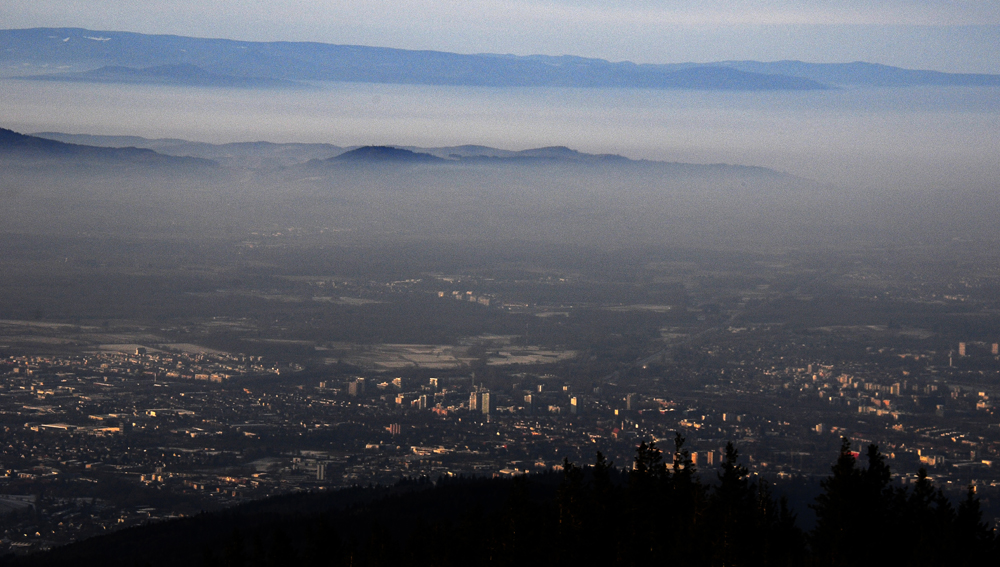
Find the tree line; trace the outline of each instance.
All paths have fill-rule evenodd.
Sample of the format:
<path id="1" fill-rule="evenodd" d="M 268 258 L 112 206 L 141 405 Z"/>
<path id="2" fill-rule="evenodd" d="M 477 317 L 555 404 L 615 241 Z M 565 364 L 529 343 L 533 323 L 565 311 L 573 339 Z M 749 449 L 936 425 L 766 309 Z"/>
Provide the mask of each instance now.
<path id="1" fill-rule="evenodd" d="M 889 467 L 875 444 L 868 447 L 865 466 L 861 466 L 845 437 L 830 476 L 821 482 L 821 493 L 811 505 L 818 518 L 814 530 L 802 531 L 784 498 L 775 498 L 770 483 L 762 479 L 753 480 L 730 442 L 714 479 L 707 482 L 697 471 L 679 433 L 668 455 L 653 443 L 640 443 L 631 467 L 618 468 L 598 452 L 594 463 L 583 467 L 565 460 L 557 483 L 541 477 L 522 477 L 510 482 L 503 504 L 490 512 L 477 507 L 474 497 L 458 507 L 461 515 L 399 527 L 381 513 L 370 516 L 371 528 L 361 536 L 338 538 L 324 553 L 295 555 L 283 534 L 275 540 L 285 552 L 280 559 L 266 553 L 267 546 L 256 540 L 257 555 L 242 550 L 244 560 L 232 561 L 233 555 L 206 556 L 206 565 L 364 565 L 374 567 L 386 565 L 559 565 L 646 566 L 661 563 L 714 566 L 799 565 L 830 567 L 864 564 L 928 565 L 999 563 L 997 537 L 983 520 L 978 499 L 972 486 L 957 507 L 928 478 L 924 469 L 909 488 L 893 483 Z"/>
<path id="2" fill-rule="evenodd" d="M 128 530 L 96 541 L 10 562 L 15 565 L 127 566 L 192 564 L 206 567 L 429 566 L 599 565 L 636 567 L 667 563 L 703 566 L 798 566 L 832 567 L 875 564 L 916 566 L 1000 564 L 1000 550 L 995 532 L 983 520 L 979 499 L 970 485 L 962 502 L 952 503 L 922 470 L 909 488 L 893 482 L 891 472 L 877 446 L 868 446 L 863 467 L 844 438 L 837 459 L 811 506 L 817 517 L 813 530 L 802 530 L 784 498 L 775 496 L 770 482 L 752 478 L 731 442 L 715 475 L 699 474 L 679 433 L 667 454 L 653 443 L 640 443 L 631 466 L 617 467 L 598 452 L 593 463 L 584 467 L 564 460 L 562 471 L 506 479 L 454 478 L 408 480 L 391 487 L 357 488 L 330 494 L 295 495 L 177 523 L 154 524 L 130 534 Z"/>

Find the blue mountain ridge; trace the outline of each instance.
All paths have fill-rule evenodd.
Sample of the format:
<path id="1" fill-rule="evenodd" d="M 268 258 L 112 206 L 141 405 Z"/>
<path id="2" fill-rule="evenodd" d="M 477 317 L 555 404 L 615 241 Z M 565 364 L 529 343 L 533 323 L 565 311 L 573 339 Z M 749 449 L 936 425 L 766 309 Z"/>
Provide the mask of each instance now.
<path id="1" fill-rule="evenodd" d="M 239 88 L 303 88 L 304 84 L 289 80 L 254 77 L 245 77 L 213 73 L 191 64 L 169 64 L 142 68 L 136 68 L 121 66 L 104 66 L 90 71 L 80 72 L 68 72 L 28 76 L 23 78 L 38 80 L 84 82 L 134 84 L 156 84 L 186 86 L 222 87 Z"/>
<path id="2" fill-rule="evenodd" d="M 960 74 L 905 69 L 868 63 L 820 64 L 791 61 L 766 62 L 730 61 L 707 63 L 639 64 L 573 56 L 469 54 L 304 42 L 254 42 L 65 28 L 39 28 L 0 30 L 0 62 L 9 69 L 13 66 L 24 69 L 25 78 L 116 83 L 129 82 L 248 87 L 289 87 L 315 81 L 509 87 L 588 87 L 751 91 L 774 90 L 814 90 L 847 86 L 914 86 L 925 85 L 1000 86 L 1000 75 Z"/>

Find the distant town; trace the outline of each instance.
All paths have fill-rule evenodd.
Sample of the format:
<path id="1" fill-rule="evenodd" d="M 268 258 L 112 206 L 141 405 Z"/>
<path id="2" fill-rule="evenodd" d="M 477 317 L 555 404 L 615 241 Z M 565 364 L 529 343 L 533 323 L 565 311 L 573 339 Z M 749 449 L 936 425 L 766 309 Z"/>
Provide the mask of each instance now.
<path id="1" fill-rule="evenodd" d="M 824 329 L 812 338 L 834 349 L 861 338 L 870 343 L 851 361 L 796 356 L 795 350 L 814 351 L 818 345 L 783 345 L 788 333 L 766 324 L 758 327 L 728 327 L 692 344 L 690 329 L 664 329 L 661 352 L 635 362 L 628 377 L 619 371 L 597 382 L 576 380 L 567 368 L 576 355 L 542 354 L 537 347 L 514 346 L 507 337 L 489 336 L 489 347 L 465 346 L 458 359 L 431 345 L 384 345 L 366 353 L 367 367 L 328 359 L 323 371 L 185 343 L 106 344 L 90 352 L 60 356 L 10 356 L 0 361 L 0 405 L 4 434 L 0 505 L 8 519 L 2 538 L 6 549 L 16 552 L 42 549 L 150 521 L 183 516 L 282 493 L 394 482 L 403 477 L 518 475 L 561 468 L 562 459 L 587 464 L 599 450 L 620 466 L 629 466 L 633 449 L 642 440 L 671 445 L 676 431 L 684 436 L 697 469 L 710 474 L 727 440 L 736 443 L 751 473 L 775 481 L 813 482 L 827 475 L 841 437 L 849 437 L 860 451 L 869 443 L 878 444 L 901 483 L 909 482 L 923 466 L 937 484 L 956 493 L 973 482 L 988 505 L 1000 495 L 1000 428 L 995 401 L 1000 393 L 1000 360 L 997 343 L 961 342 L 948 351 L 894 348 L 891 329 L 872 327 Z M 44 334 L 50 342 L 89 334 L 78 327 L 2 321 L 6 333 Z M 486 306 L 471 294 L 435 293 Z"/>

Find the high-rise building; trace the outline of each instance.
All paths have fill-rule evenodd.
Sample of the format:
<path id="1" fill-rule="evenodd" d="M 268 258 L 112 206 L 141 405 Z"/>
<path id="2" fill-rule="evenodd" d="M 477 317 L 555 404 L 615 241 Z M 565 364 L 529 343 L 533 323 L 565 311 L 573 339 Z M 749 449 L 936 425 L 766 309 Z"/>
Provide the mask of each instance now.
<path id="1" fill-rule="evenodd" d="M 637 394 L 633 393 L 628 393 L 625 398 L 626 406 L 626 410 L 631 411 L 637 409 Z"/>
<path id="2" fill-rule="evenodd" d="M 363 396 L 365 391 L 365 379 L 360 377 L 348 383 L 348 394 L 352 397 L 356 397 Z"/>
<path id="3" fill-rule="evenodd" d="M 958 345 L 958 353 L 960 357 L 962 357 L 966 356 L 966 343 L 961 341 Z"/>
<path id="4" fill-rule="evenodd" d="M 477 392 L 471 392 L 469 399 L 469 411 L 477 411 L 479 407 L 478 401 L 479 395 Z"/>
<path id="5" fill-rule="evenodd" d="M 1000 355 L 1000 343 L 993 343 L 992 346 L 992 354 L 996 356 L 996 355 Z"/>
<path id="6" fill-rule="evenodd" d="M 327 467 L 326 463 L 318 462 L 316 466 L 316 481 L 325 481 L 326 479 Z"/>
<path id="7" fill-rule="evenodd" d="M 579 415 L 579 402 L 578 397 L 574 396 L 570 398 L 570 413 L 573 415 Z"/>
<path id="8" fill-rule="evenodd" d="M 491 410 L 490 403 L 490 392 L 481 392 L 481 410 L 484 415 L 489 415 Z"/>

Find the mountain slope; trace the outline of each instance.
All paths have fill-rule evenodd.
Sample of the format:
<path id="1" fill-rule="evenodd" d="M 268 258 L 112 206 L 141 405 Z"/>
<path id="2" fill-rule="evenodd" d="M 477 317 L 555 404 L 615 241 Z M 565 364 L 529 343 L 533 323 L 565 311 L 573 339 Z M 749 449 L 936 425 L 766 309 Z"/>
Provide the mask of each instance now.
<path id="1" fill-rule="evenodd" d="M 835 64 L 819 64 L 796 61 L 781 61 L 770 63 L 764 63 L 752 61 L 729 61 L 720 64 L 736 69 L 748 72 L 802 77 L 827 84 L 858 86 L 898 87 L 921 86 L 1000 86 L 1000 75 L 947 73 L 934 71 L 904 69 L 885 65 L 862 62 Z"/>
<path id="2" fill-rule="evenodd" d="M 163 69 L 171 70 L 173 81 L 197 81 L 207 75 L 234 79 L 289 81 L 344 81 L 374 83 L 495 86 L 630 87 L 663 89 L 742 90 L 803 90 L 827 88 L 814 80 L 797 77 L 764 74 L 711 65 L 641 65 L 575 57 L 525 57 L 485 54 L 469 55 L 453 53 L 295 42 L 262 43 L 63 28 L 57 29 L 0 30 L 0 62 L 19 65 L 31 79 L 44 72 L 48 80 L 116 82 L 143 80 L 152 83 L 163 83 Z"/>
<path id="3" fill-rule="evenodd" d="M 327 162 L 366 163 L 427 163 L 444 162 L 442 158 L 426 153 L 419 152 L 388 146 L 364 146 L 353 150 L 350 150 L 327 160 Z"/>
<path id="4" fill-rule="evenodd" d="M 152 150 L 132 147 L 111 148 L 73 144 L 19 133 L 11 130 L 0 128 L 0 156 L 18 160 L 27 160 L 52 159 L 65 161 L 74 160 L 127 163 L 154 165 L 215 166 L 215 162 L 204 159 L 163 155 Z"/>
<path id="5" fill-rule="evenodd" d="M 152 139 L 135 136 L 118 136 L 40 132 L 31 136 L 77 145 L 110 148 L 146 148 L 165 155 L 201 158 L 238 166 L 272 165 L 285 167 L 303 164 L 372 163 L 462 163 L 474 165 L 572 164 L 610 164 L 631 165 L 638 168 L 668 168 L 675 171 L 713 171 L 726 170 L 769 175 L 783 175 L 776 171 L 760 167 L 723 164 L 694 164 L 640 160 L 636 161 L 617 154 L 589 154 L 563 146 L 544 147 L 521 150 L 510 150 L 478 145 L 436 147 L 400 146 L 366 146 L 345 148 L 330 144 L 310 143 L 241 142 L 217 144 L 168 138 Z"/>
<path id="6" fill-rule="evenodd" d="M 36 80 L 133 84 L 151 84 L 243 88 L 303 87 L 301 83 L 279 79 L 252 77 L 244 77 L 213 73 L 191 64 L 169 64 L 151 67 L 137 68 L 118 66 L 104 66 L 90 71 L 59 73 L 24 77 Z"/>
<path id="7" fill-rule="evenodd" d="M 66 28 L 0 30 L 0 64 L 35 79 L 121 83 L 182 84 L 203 86 L 288 87 L 308 81 L 344 81 L 370 83 L 520 87 L 547 86 L 755 91 L 770 90 L 813 90 L 841 86 L 917 86 L 921 85 L 1000 86 L 1000 75 L 958 74 L 906 69 L 867 63 L 817 64 L 794 61 L 767 62 L 731 61 L 708 63 L 638 64 L 572 56 L 469 54 L 302 42 L 252 42 Z"/>
<path id="8" fill-rule="evenodd" d="M 214 144 L 169 138 L 151 139 L 135 136 L 117 136 L 61 133 L 57 132 L 39 132 L 32 135 L 42 138 L 73 144 L 116 148 L 125 147 L 146 148 L 161 154 L 184 157 L 196 157 L 218 162 L 223 165 L 237 167 L 277 167 L 293 165 L 313 159 L 325 159 L 343 152 L 344 148 L 332 144 L 314 143 L 276 143 L 263 141 Z"/>

